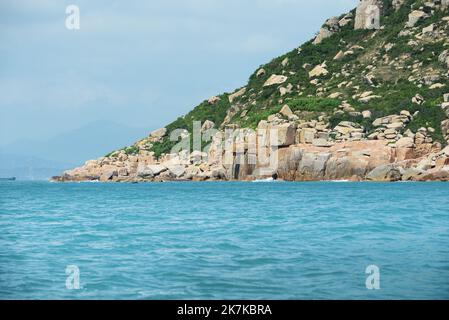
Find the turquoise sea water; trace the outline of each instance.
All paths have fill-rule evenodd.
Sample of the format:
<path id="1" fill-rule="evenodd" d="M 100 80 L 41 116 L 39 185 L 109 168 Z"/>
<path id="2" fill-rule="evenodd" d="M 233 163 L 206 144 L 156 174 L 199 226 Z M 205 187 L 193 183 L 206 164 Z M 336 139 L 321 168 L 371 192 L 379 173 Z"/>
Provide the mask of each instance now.
<path id="1" fill-rule="evenodd" d="M 393 184 L 357 183 L 220 183 L 112 184 L 84 183 L 56 184 L 41 182 L 0 182 L 0 299 L 385 299 L 449 299 L 449 183 L 401 183 Z M 374 264 L 380 268 L 380 290 L 367 290 L 365 268 Z M 80 290 L 66 289 L 66 269 L 67 265 L 76 265 L 80 272 Z"/>

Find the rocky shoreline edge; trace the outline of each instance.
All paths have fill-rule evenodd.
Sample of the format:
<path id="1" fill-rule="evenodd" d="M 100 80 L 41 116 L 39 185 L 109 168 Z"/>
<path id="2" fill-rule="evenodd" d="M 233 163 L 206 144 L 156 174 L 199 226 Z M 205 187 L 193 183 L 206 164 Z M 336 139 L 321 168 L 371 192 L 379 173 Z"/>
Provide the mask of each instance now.
<path id="1" fill-rule="evenodd" d="M 268 179 L 291 181 L 333 181 L 337 180 L 390 182 L 403 181 L 449 181 L 449 145 L 443 149 L 439 143 L 429 143 L 419 137 L 403 137 L 394 142 L 387 140 L 368 140 L 336 142 L 332 143 L 314 140 L 313 143 L 294 143 L 296 131 L 289 123 L 277 125 L 264 121 L 259 127 L 254 148 L 245 139 L 232 145 L 232 151 L 223 151 L 223 143 L 219 137 L 223 133 L 217 132 L 207 153 L 196 151 L 191 152 L 183 151 L 176 154 L 165 155 L 158 160 L 153 154 L 135 155 L 127 155 L 123 150 L 111 156 L 88 161 L 82 166 L 66 172 L 61 176 L 53 177 L 54 182 L 92 181 L 107 182 L 154 182 L 177 181 L 250 181 Z M 275 127 L 278 133 L 275 145 L 266 138 Z M 275 167 L 269 162 L 275 157 Z M 253 163 L 250 159 L 257 159 Z"/>

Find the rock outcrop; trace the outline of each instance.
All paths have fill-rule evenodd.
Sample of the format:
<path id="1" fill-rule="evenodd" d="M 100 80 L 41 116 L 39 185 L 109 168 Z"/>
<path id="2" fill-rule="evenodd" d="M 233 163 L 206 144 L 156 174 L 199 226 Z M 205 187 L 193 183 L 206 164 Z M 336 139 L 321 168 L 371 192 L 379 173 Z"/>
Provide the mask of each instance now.
<path id="1" fill-rule="evenodd" d="M 383 2 L 380 0 L 361 0 L 356 10 L 355 25 L 355 29 L 380 29 L 380 19 L 383 9 Z"/>
<path id="2" fill-rule="evenodd" d="M 414 10 L 409 14 L 408 21 L 406 25 L 409 28 L 411 28 L 415 26 L 418 21 L 430 17 L 424 11 L 420 10 Z"/>
<path id="3" fill-rule="evenodd" d="M 315 39 L 313 43 L 316 45 L 319 44 L 325 39 L 331 36 L 339 31 L 341 26 L 340 22 L 337 17 L 333 17 L 329 19 L 328 19 L 320 30 L 319 33 Z M 342 24 L 348 23 L 350 19 L 349 17 L 343 21 Z"/>
<path id="4" fill-rule="evenodd" d="M 264 83 L 264 87 L 276 85 L 281 84 L 287 81 L 288 77 L 281 75 L 271 75 L 269 79 Z"/>

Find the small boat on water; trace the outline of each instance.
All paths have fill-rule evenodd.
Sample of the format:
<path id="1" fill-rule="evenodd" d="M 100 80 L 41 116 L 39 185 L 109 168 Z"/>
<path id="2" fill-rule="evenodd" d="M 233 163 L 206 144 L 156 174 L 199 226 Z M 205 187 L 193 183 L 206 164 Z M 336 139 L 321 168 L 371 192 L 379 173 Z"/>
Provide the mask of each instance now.
<path id="1" fill-rule="evenodd" d="M 15 181 L 16 179 L 16 177 L 5 178 L 1 178 L 0 176 L 0 181 Z"/>

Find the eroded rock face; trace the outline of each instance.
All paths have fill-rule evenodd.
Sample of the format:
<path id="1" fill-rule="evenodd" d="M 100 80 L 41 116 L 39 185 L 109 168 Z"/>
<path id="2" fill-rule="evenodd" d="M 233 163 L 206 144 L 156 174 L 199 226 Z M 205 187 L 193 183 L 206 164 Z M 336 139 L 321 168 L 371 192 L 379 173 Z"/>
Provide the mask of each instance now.
<path id="1" fill-rule="evenodd" d="M 318 147 L 306 144 L 295 145 L 279 150 L 279 166 L 276 172 L 277 176 L 281 179 L 303 181 L 330 180 L 365 180 L 367 173 L 379 166 L 391 163 L 394 159 L 395 151 L 384 142 L 380 141 L 355 141 L 353 142 L 337 143 L 330 147 Z M 253 178 L 260 178 L 257 175 Z"/>

